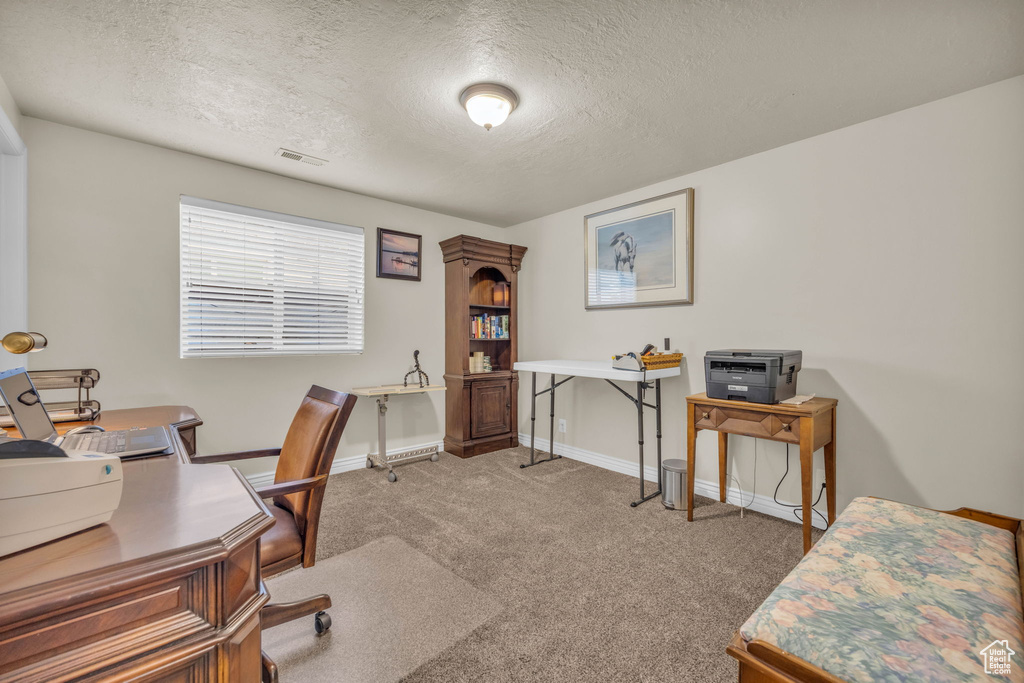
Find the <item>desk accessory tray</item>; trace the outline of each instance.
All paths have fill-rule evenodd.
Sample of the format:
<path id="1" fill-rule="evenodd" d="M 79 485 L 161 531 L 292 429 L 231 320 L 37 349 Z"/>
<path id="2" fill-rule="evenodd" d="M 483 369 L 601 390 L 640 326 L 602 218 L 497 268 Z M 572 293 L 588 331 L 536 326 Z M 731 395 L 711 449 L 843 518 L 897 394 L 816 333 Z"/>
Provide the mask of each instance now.
<path id="1" fill-rule="evenodd" d="M 101 378 L 97 369 L 68 369 L 66 370 L 51 370 L 29 371 L 28 374 L 37 390 L 62 390 L 73 389 L 78 391 L 77 400 L 55 401 L 46 401 L 47 411 L 53 423 L 95 420 L 99 415 L 101 410 L 100 402 L 90 399 L 89 392 Z M 0 427 L 13 427 L 15 424 L 6 407 L 0 404 Z"/>

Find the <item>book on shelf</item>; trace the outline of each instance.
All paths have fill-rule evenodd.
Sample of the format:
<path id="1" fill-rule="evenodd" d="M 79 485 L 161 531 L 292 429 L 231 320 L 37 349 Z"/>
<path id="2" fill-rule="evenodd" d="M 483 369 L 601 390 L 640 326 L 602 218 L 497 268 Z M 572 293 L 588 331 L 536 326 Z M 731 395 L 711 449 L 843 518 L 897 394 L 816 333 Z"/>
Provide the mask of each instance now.
<path id="1" fill-rule="evenodd" d="M 481 314 L 472 316 L 470 320 L 470 339 L 509 339 L 509 315 L 499 315 Z"/>

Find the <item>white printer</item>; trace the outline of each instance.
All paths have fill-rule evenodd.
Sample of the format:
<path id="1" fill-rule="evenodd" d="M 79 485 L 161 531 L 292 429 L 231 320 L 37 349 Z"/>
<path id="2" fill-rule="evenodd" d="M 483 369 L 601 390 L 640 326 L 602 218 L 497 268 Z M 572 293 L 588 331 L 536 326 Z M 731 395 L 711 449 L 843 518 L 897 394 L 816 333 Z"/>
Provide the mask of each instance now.
<path id="1" fill-rule="evenodd" d="M 122 491 L 122 469 L 120 459 L 115 456 L 79 452 L 67 453 L 46 442 L 13 439 L 0 442 L 0 557 L 104 523 L 110 519 L 120 502 Z"/>
<path id="2" fill-rule="evenodd" d="M 6 433 L 0 430 L 0 557 L 104 523 L 110 519 L 120 502 L 122 490 L 122 466 L 118 456 L 82 451 L 64 451 L 45 436 L 56 435 L 56 431 L 26 371 L 22 368 L 0 372 L 0 397 L 8 407 L 24 439 L 6 439 Z"/>

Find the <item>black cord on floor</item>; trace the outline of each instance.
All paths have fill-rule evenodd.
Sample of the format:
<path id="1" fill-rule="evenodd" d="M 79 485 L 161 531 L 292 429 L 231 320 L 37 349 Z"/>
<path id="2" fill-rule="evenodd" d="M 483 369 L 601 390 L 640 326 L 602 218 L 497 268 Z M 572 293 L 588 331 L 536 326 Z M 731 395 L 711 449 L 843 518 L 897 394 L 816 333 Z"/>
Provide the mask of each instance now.
<path id="1" fill-rule="evenodd" d="M 778 500 L 777 495 L 781 485 L 788 475 L 790 470 L 790 445 L 786 444 L 786 470 L 783 476 L 780 480 L 773 494 L 773 500 L 778 505 L 792 508 L 794 515 L 799 522 L 803 522 L 801 515 L 797 513 L 802 513 L 802 504 L 795 505 L 784 503 Z M 812 513 L 817 514 L 823 521 L 827 530 L 830 526 L 825 516 L 814 508 L 820 501 L 821 497 L 825 490 L 824 483 L 819 491 L 817 499 L 812 504 Z"/>

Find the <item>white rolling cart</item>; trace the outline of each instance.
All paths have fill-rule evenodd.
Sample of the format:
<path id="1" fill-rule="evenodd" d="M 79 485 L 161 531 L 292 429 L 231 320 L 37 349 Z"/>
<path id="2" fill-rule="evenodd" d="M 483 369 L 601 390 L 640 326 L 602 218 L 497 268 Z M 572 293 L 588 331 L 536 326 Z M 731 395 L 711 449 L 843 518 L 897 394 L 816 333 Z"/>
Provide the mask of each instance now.
<path id="1" fill-rule="evenodd" d="M 356 388 L 350 392 L 354 395 L 376 399 L 378 410 L 378 452 L 368 454 L 366 467 L 370 469 L 376 466 L 388 469 L 388 481 L 394 482 L 398 479 L 393 469 L 394 465 L 428 458 L 436 462 L 439 458 L 437 445 L 393 454 L 387 454 L 386 419 L 389 396 L 396 395 L 415 394 L 447 390 L 444 386 L 424 385 L 426 386 L 398 384 Z"/>

